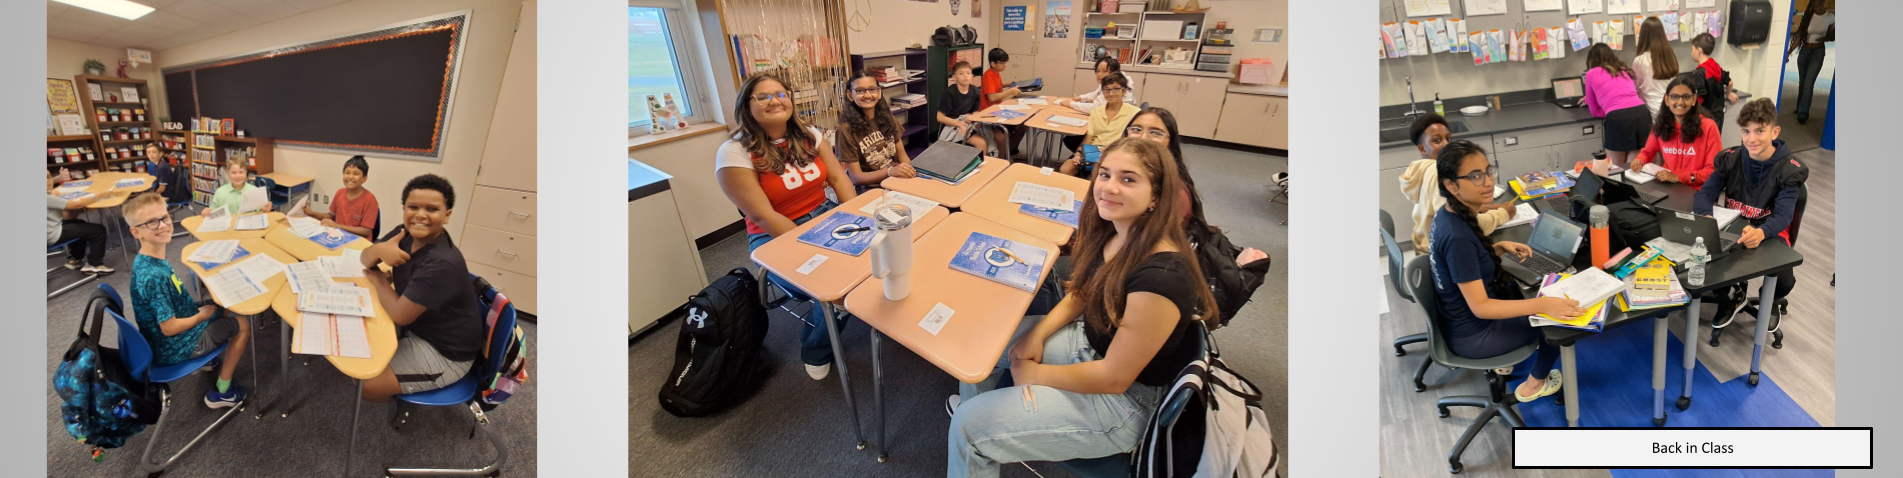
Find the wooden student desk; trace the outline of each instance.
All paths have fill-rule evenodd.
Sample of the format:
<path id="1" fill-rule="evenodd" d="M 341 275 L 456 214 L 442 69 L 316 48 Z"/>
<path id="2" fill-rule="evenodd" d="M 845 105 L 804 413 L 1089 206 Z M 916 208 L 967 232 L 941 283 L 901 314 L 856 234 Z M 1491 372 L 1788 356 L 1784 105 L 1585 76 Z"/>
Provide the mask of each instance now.
<path id="1" fill-rule="evenodd" d="M 79 181 L 92 181 L 91 185 L 83 190 L 96 196 L 98 200 L 86 207 L 89 209 L 101 209 L 117 207 L 123 204 L 132 194 L 153 189 L 156 183 L 155 177 L 147 173 L 102 172 Z M 118 180 L 139 179 L 143 181 L 141 185 L 122 188 L 114 186 Z"/>
<path id="2" fill-rule="evenodd" d="M 206 218 L 202 215 L 193 215 L 178 222 L 182 227 L 200 241 L 206 241 L 232 239 L 253 239 L 264 238 L 269 230 L 280 225 L 285 219 L 284 214 L 276 212 L 267 213 L 269 225 L 265 229 L 251 230 L 238 230 L 234 228 L 223 231 L 203 233 L 197 231 Z"/>
<path id="3" fill-rule="evenodd" d="M 962 212 L 973 214 L 1027 233 L 1042 240 L 1061 246 L 1067 244 L 1074 232 L 1075 228 L 1048 220 L 1030 216 L 1019 212 L 1021 204 L 1008 202 L 1015 185 L 1020 181 L 1061 188 L 1073 191 L 1079 200 L 1090 201 L 1089 194 L 1091 183 L 1083 179 L 1054 172 L 1048 175 L 1042 173 L 1040 168 L 1021 163 L 1009 165 L 1005 171 L 982 188 L 961 208 Z"/>
<path id="4" fill-rule="evenodd" d="M 1086 128 L 1082 126 L 1073 127 L 1056 124 L 1049 121 L 1052 116 L 1062 116 L 1086 121 L 1090 118 L 1066 107 L 1041 109 L 1039 112 L 1023 124 L 1032 128 L 1067 135 L 1086 135 Z"/>
<path id="5" fill-rule="evenodd" d="M 376 316 L 367 318 L 366 325 L 371 347 L 371 359 L 325 356 L 327 360 L 341 372 L 355 379 L 362 380 L 373 378 L 381 374 L 392 358 L 397 346 L 395 323 L 373 291 L 371 296 Z M 279 294 L 271 304 L 271 309 L 279 315 L 287 328 L 281 327 L 284 343 L 282 356 L 288 357 L 291 346 L 291 330 L 301 325 L 301 314 L 297 309 L 298 294 L 290 293 L 288 289 Z M 335 283 L 352 283 L 365 288 L 373 287 L 367 278 L 334 278 Z"/>
<path id="6" fill-rule="evenodd" d="M 1010 162 L 998 158 L 986 157 L 978 170 L 973 173 L 958 185 L 951 185 L 932 178 L 923 176 L 912 178 L 889 178 L 881 181 L 881 187 L 888 190 L 902 192 L 937 202 L 948 208 L 959 208 L 981 188 L 1005 170 Z"/>
<path id="7" fill-rule="evenodd" d="M 846 296 L 847 292 L 870 276 L 870 250 L 853 257 L 799 241 L 798 236 L 808 231 L 827 217 L 842 211 L 863 214 L 859 209 L 884 197 L 885 190 L 872 189 L 812 220 L 795 228 L 754 250 L 751 255 L 752 260 L 794 285 L 813 298 L 827 302 L 835 302 Z M 951 214 L 948 210 L 940 206 L 921 214 L 916 213 L 911 227 L 914 241 Z M 816 254 L 827 258 L 821 265 L 806 274 L 799 273 L 798 269 Z"/>
<path id="8" fill-rule="evenodd" d="M 948 264 L 972 232 L 980 232 L 1047 251 L 1038 282 L 1049 274 L 1060 252 L 1055 244 L 974 215 L 958 212 L 915 240 L 911 293 L 899 302 L 885 299 L 883 281 L 864 281 L 845 297 L 845 308 L 873 328 L 870 337 L 875 381 L 874 395 L 878 410 L 876 426 L 881 462 L 886 457 L 886 448 L 879 343 L 882 332 L 962 382 L 975 383 L 988 377 L 1014 334 L 1034 296 L 1034 291 L 1025 291 L 951 268 Z M 940 302 L 955 311 L 936 336 L 918 325 L 922 318 Z"/>
<path id="9" fill-rule="evenodd" d="M 266 289 L 265 293 L 240 303 L 230 304 L 219 301 L 218 305 L 242 315 L 257 315 L 267 310 L 280 291 L 287 288 L 285 275 L 280 273 L 264 280 L 261 285 Z M 282 263 L 288 264 L 299 262 L 292 255 L 274 246 L 264 239 L 239 239 L 239 246 L 249 251 L 251 255 L 265 254 Z M 233 264 L 250 259 L 249 255 L 208 270 L 203 269 L 199 264 L 188 259 L 204 242 L 185 245 L 177 259 L 186 264 L 201 280 L 224 270 Z M 213 294 L 214 302 L 219 300 Z"/>
<path id="10" fill-rule="evenodd" d="M 362 250 L 366 249 L 373 244 L 369 240 L 361 238 L 341 246 L 336 250 L 329 249 L 309 239 L 298 236 L 290 231 L 290 227 L 287 221 L 281 221 L 266 230 L 263 236 L 265 240 L 287 252 L 299 261 L 310 261 L 321 257 L 342 255 L 340 251 L 345 249 Z"/>

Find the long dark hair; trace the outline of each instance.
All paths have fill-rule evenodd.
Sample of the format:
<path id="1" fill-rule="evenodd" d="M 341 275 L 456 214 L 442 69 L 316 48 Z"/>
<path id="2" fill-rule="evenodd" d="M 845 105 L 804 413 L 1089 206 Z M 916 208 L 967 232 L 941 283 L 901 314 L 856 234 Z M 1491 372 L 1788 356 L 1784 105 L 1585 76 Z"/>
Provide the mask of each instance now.
<path id="1" fill-rule="evenodd" d="M 1138 217 L 1128 229 L 1129 236 L 1121 249 L 1097 267 L 1076 267 L 1072 272 L 1069 290 L 1081 300 L 1085 324 L 1097 332 L 1112 332 L 1118 327 L 1125 304 L 1124 282 L 1150 255 L 1158 244 L 1167 241 L 1179 249 L 1192 290 L 1196 291 L 1195 307 L 1191 307 L 1198 319 L 1218 324 L 1220 312 L 1184 232 L 1183 216 L 1175 212 L 1180 209 L 1181 189 L 1187 187 L 1177 169 L 1168 166 L 1173 160 L 1168 151 L 1152 142 L 1138 138 L 1121 138 L 1107 147 L 1102 154 L 1125 153 L 1135 156 L 1150 180 L 1154 208 Z M 1083 202 L 1074 256 L 1086 264 L 1094 263 L 1117 232 L 1114 225 L 1100 216 L 1094 194 L 1097 182 L 1093 180 L 1090 199 Z"/>
<path id="2" fill-rule="evenodd" d="M 1618 58 L 1611 48 L 1606 43 L 1595 43 L 1588 50 L 1586 62 L 1588 69 L 1601 68 L 1614 77 L 1630 76 L 1630 71 L 1628 66 Z"/>
<path id="3" fill-rule="evenodd" d="M 858 141 L 876 131 L 880 133 L 895 144 L 900 140 L 900 130 L 898 120 L 891 114 L 889 104 L 882 91 L 880 98 L 874 107 L 873 118 L 867 119 L 855 101 L 854 85 L 859 78 L 874 79 L 874 86 L 878 88 L 877 79 L 863 69 L 854 72 L 845 84 L 844 105 L 850 105 L 851 111 L 842 112 L 840 119 L 841 144 L 839 149 L 856 158 L 860 156 L 858 149 Z"/>
<path id="4" fill-rule="evenodd" d="M 1652 132 L 1661 142 L 1681 138 L 1680 142 L 1689 143 L 1696 142 L 1702 132 L 1702 122 L 1705 117 L 1704 108 L 1694 104 L 1682 119 L 1670 112 L 1669 106 L 1663 104 L 1661 113 L 1655 118 Z M 1695 71 L 1676 76 L 1667 86 L 1665 95 L 1670 96 L 1673 89 L 1683 85 L 1696 94 L 1696 84 L 1702 80 Z"/>
<path id="5" fill-rule="evenodd" d="M 1171 156 L 1189 193 L 1191 214 L 1186 228 L 1204 227 L 1214 231 L 1214 226 L 1209 226 L 1204 215 L 1203 204 L 1181 150 L 1181 137 L 1177 123 L 1172 113 L 1165 108 L 1152 106 L 1141 110 L 1132 118 L 1130 124 L 1134 124 L 1135 119 L 1147 115 L 1154 115 L 1164 125 L 1169 135 L 1169 145 L 1167 149 Z"/>
<path id="6" fill-rule="evenodd" d="M 762 81 L 774 81 L 787 90 L 790 110 L 792 88 L 784 79 L 770 71 L 753 74 L 739 87 L 732 117 L 738 127 L 732 138 L 742 144 L 749 153 L 756 157 L 755 164 L 756 171 L 774 174 L 781 172 L 790 164 L 802 168 L 819 157 L 816 141 L 809 133 L 796 112 L 787 119 L 784 138 L 789 144 L 787 148 L 779 148 L 774 146 L 765 129 L 753 116 L 750 109 L 754 91 Z"/>
<path id="7" fill-rule="evenodd" d="M 1439 181 L 1438 187 L 1439 195 L 1444 198 L 1447 205 L 1472 231 L 1494 262 L 1494 281 L 1488 284 L 1499 283 L 1505 275 L 1505 271 L 1501 266 L 1501 259 L 1494 248 L 1494 241 L 1484 233 L 1477 220 L 1477 213 L 1462 202 L 1458 198 L 1448 187 L 1449 182 L 1458 181 L 1460 165 L 1466 158 L 1477 155 L 1486 160 L 1485 149 L 1470 141 L 1464 140 L 1454 140 L 1441 149 L 1436 158 L 1436 170 Z M 1438 247 L 1442 244 L 1433 244 Z"/>
<path id="8" fill-rule="evenodd" d="M 1641 53 L 1649 56 L 1652 67 L 1652 79 L 1662 80 L 1674 78 L 1679 73 L 1677 61 L 1665 34 L 1662 22 L 1656 17 L 1650 17 L 1645 20 L 1640 27 L 1637 39 L 1637 48 Z"/>

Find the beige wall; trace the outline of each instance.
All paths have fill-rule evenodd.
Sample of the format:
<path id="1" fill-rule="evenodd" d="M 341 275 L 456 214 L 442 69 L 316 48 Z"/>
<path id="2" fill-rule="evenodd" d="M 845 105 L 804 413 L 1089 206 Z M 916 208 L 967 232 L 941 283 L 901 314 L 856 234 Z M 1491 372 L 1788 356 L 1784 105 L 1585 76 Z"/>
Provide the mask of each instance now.
<path id="1" fill-rule="evenodd" d="M 1279 67 L 1286 65 L 1288 57 L 1288 43 L 1295 33 L 1288 23 L 1288 0 L 1258 0 L 1254 1 L 1205 1 L 1200 4 L 1210 9 L 1201 28 L 1214 28 L 1217 22 L 1226 21 L 1234 33 L 1231 37 L 1235 44 L 1231 72 L 1236 70 L 1233 64 L 1241 59 L 1268 57 Z M 1251 41 L 1257 28 L 1285 28 L 1282 43 L 1255 43 Z"/>
<path id="2" fill-rule="evenodd" d="M 714 162 L 715 152 L 728 138 L 724 133 L 711 133 L 632 151 L 627 156 L 673 176 L 669 183 L 689 238 L 698 238 L 742 219 L 736 207 L 721 191 L 715 176 Z"/>
<path id="3" fill-rule="evenodd" d="M 476 179 L 522 2 L 518 0 L 411 0 L 399 2 L 355 0 L 154 53 L 160 66 L 181 65 L 278 46 L 324 39 L 414 19 L 470 9 L 472 13 L 440 163 L 416 160 L 368 157 L 372 171 L 366 186 L 378 198 L 386 232 L 397 224 L 402 187 L 410 178 L 424 174 L 436 174 L 447 178 L 458 193 L 457 210 L 466 210 Z M 315 177 L 312 190 L 328 197 L 341 187 L 339 176 L 346 154 L 279 147 L 276 153 L 276 171 Z M 463 229 L 463 215 L 453 215 L 445 230 L 457 238 Z M 521 141 L 534 142 L 532 134 Z"/>
<path id="4" fill-rule="evenodd" d="M 871 23 L 864 26 L 865 31 L 848 31 L 849 53 L 862 54 L 904 49 L 915 43 L 929 47 L 932 35 L 938 27 L 970 25 L 977 33 L 977 43 L 986 43 L 988 36 L 988 25 L 993 15 L 1002 15 L 998 0 L 984 0 L 983 18 L 971 18 L 971 5 L 981 0 L 961 0 L 958 15 L 951 15 L 950 0 L 939 0 L 937 4 L 903 0 L 872 0 L 868 3 L 860 0 L 843 2 L 850 27 L 861 27 L 861 22 L 853 20 L 855 13 Z"/>
<path id="5" fill-rule="evenodd" d="M 77 75 L 84 73 L 82 64 L 89 59 L 95 59 L 106 65 L 105 76 L 116 76 L 117 60 L 126 58 L 126 49 L 101 46 L 48 37 L 47 42 L 47 77 L 71 80 Z M 148 81 L 149 90 L 155 97 L 148 101 L 149 109 L 163 115 L 166 110 L 161 77 L 158 67 L 151 64 L 143 64 L 137 68 L 127 67 L 127 76 Z M 79 95 L 87 95 L 86 85 L 74 83 Z"/>
<path id="6" fill-rule="evenodd" d="M 1499 63 L 1480 66 L 1473 65 L 1471 54 L 1448 53 L 1380 60 L 1380 104 L 1384 106 L 1404 104 L 1408 99 L 1405 77 L 1412 75 L 1416 101 L 1430 104 L 1436 92 L 1445 99 L 1535 89 L 1549 88 L 1551 78 L 1578 76 L 1585 67 L 1585 50 L 1573 51 L 1568 47 L 1565 58 L 1554 60 Z M 1778 87 L 1784 37 L 1775 33 L 1786 30 L 1788 21 L 1781 15 L 1773 15 L 1772 34 L 1764 47 L 1753 49 L 1733 47 L 1720 38 L 1714 56 L 1721 67 L 1730 72 L 1736 89 L 1749 92 L 1758 97 L 1774 97 Z M 1687 42 L 1671 42 L 1682 71 L 1688 71 L 1694 66 Z M 1618 56 L 1629 63 L 1636 54 L 1636 38 L 1628 35 Z M 1773 12 L 1784 12 L 1792 0 L 1772 0 Z M 1509 2 L 1509 17 L 1517 18 L 1521 2 Z M 1535 20 L 1536 24 L 1562 25 L 1563 21 Z M 1719 1 L 1716 10 L 1728 12 L 1728 2 Z M 1561 18 L 1558 12 L 1536 12 L 1533 14 Z M 1392 15 L 1384 11 L 1381 21 L 1392 21 Z M 1487 19 L 1501 16 L 1482 16 L 1476 18 Z M 1708 11 L 1702 8 L 1680 11 Z M 1376 43 L 1371 33 L 1369 45 Z"/>

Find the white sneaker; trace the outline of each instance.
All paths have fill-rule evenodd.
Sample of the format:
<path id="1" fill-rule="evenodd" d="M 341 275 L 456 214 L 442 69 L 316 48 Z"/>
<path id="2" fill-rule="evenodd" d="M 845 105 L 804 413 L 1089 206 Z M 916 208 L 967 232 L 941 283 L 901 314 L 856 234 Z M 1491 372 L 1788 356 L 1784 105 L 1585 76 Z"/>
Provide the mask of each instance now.
<path id="1" fill-rule="evenodd" d="M 86 273 L 101 274 L 110 274 L 116 271 L 115 270 L 105 265 L 91 265 L 82 267 L 81 271 Z"/>
<path id="2" fill-rule="evenodd" d="M 961 396 L 957 394 L 951 394 L 946 401 L 946 410 L 949 416 L 954 416 L 956 408 L 961 404 Z"/>
<path id="3" fill-rule="evenodd" d="M 807 374 L 814 380 L 823 380 L 829 375 L 831 367 L 831 363 L 817 366 L 811 365 L 804 365 Z"/>

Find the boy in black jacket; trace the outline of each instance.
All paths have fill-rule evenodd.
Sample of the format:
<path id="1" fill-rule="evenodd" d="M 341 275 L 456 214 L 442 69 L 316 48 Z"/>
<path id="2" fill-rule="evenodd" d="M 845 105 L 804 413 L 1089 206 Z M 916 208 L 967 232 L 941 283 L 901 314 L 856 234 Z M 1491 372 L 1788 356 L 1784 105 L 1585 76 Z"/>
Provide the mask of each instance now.
<path id="1" fill-rule="evenodd" d="M 1789 228 L 1797 214 L 1797 203 L 1802 188 L 1808 177 L 1808 168 L 1792 157 L 1782 140 L 1777 139 L 1780 129 L 1776 122 L 1776 110 L 1770 98 L 1760 98 L 1748 102 L 1740 112 L 1737 122 L 1742 129 L 1742 145 L 1719 152 L 1714 159 L 1714 170 L 1694 199 L 1694 213 L 1710 216 L 1721 192 L 1725 198 L 1724 207 L 1742 212 L 1742 218 L 1748 221 L 1738 242 L 1739 247 L 1756 248 L 1765 240 L 1776 240 L 1791 245 Z M 1782 300 L 1794 287 L 1794 271 L 1787 270 L 1776 275 L 1775 298 Z M 1714 328 L 1722 328 L 1730 323 L 1732 314 L 1724 314 L 1721 307 L 1720 317 L 1714 320 Z M 1774 314 L 1769 331 L 1778 331 L 1778 314 Z"/>

